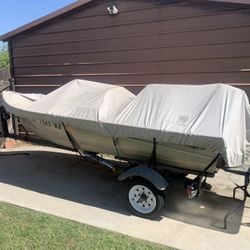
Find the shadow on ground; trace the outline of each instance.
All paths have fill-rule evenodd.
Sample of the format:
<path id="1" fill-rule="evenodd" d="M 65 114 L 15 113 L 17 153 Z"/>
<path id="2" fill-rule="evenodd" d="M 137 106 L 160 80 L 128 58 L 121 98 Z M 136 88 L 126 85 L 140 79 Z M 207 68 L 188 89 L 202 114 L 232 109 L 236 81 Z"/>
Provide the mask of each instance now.
<path id="1" fill-rule="evenodd" d="M 70 154 L 49 152 L 41 151 L 17 152 L 12 151 L 12 155 L 4 155 L 0 153 L 0 182 L 8 184 L 52 196 L 120 213 L 129 216 L 131 214 L 127 207 L 126 194 L 126 184 L 117 181 L 115 174 L 99 165 L 88 162 L 77 156 Z M 205 192 L 201 197 L 192 200 L 188 200 L 184 189 L 170 187 L 166 192 L 166 205 L 157 221 L 165 217 L 190 224 L 221 231 L 233 234 L 238 232 L 240 227 L 243 212 L 243 208 L 241 208 L 229 218 L 227 231 L 220 229 L 223 225 L 224 214 L 240 201 L 213 193 Z"/>

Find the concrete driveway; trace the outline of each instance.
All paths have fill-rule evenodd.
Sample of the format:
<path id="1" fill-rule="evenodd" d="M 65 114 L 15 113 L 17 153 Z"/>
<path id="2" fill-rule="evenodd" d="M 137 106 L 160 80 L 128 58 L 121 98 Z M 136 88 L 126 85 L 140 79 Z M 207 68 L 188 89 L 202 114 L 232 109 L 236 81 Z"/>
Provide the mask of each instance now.
<path id="1" fill-rule="evenodd" d="M 85 161 L 73 152 L 47 147 L 26 145 L 13 149 L 0 151 L 0 200 L 21 206 L 92 225 L 108 229 L 132 236 L 163 244 L 181 249 L 238 249 L 250 249 L 250 201 L 246 201 L 244 209 L 239 209 L 229 220 L 228 229 L 224 230 L 217 228 L 223 225 L 224 213 L 239 201 L 230 198 L 234 186 L 231 180 L 242 183 L 242 178 L 220 171 L 215 178 L 209 180 L 215 192 L 205 192 L 202 197 L 192 200 L 187 200 L 184 189 L 169 188 L 166 193 L 167 198 L 166 205 L 158 219 L 148 220 L 133 216 L 127 208 L 126 195 L 126 185 L 117 181 L 116 177 L 113 173 L 101 166 Z"/>

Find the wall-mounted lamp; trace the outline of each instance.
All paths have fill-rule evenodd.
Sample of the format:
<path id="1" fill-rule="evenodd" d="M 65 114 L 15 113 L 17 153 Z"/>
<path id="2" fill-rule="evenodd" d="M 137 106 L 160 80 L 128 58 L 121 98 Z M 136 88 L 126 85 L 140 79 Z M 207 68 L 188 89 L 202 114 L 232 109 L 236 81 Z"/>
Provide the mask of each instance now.
<path id="1" fill-rule="evenodd" d="M 114 5 L 113 5 L 109 7 L 107 7 L 108 13 L 110 15 L 117 15 L 119 13 L 119 9 Z"/>

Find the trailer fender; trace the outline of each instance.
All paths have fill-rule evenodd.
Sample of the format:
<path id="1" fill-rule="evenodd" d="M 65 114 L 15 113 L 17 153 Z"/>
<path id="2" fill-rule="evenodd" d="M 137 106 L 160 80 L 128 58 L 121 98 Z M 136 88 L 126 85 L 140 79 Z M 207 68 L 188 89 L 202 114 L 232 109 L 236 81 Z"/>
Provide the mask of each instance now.
<path id="1" fill-rule="evenodd" d="M 118 178 L 119 181 L 123 181 L 131 177 L 141 177 L 147 180 L 153 184 L 158 190 L 163 191 L 167 188 L 169 184 L 163 177 L 163 176 L 156 171 L 148 167 L 144 166 L 139 166 L 130 169 L 120 175 Z"/>

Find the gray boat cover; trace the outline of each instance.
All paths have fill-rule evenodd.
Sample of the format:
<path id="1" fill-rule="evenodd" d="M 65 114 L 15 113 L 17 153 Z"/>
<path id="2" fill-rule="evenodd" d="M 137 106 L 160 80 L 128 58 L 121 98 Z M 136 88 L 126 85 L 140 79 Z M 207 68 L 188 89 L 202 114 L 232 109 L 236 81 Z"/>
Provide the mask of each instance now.
<path id="1" fill-rule="evenodd" d="M 152 141 L 155 137 L 157 142 L 179 144 L 191 147 L 211 150 L 215 155 L 220 152 L 229 167 L 244 165 L 247 158 L 248 132 L 250 128 L 250 116 L 248 99 L 244 91 L 234 87 L 222 84 L 198 85 L 176 85 L 154 84 L 146 86 L 136 97 L 123 87 L 81 80 L 75 80 L 45 96 L 39 96 L 38 100 L 32 102 L 24 95 L 11 92 L 3 92 L 3 102 L 6 110 L 21 117 L 27 117 L 33 119 L 42 119 L 54 122 L 63 122 L 69 126 L 79 128 L 99 134 L 106 135 L 111 137 L 134 138 L 146 141 Z"/>
<path id="2" fill-rule="evenodd" d="M 80 128 L 94 133 L 107 135 L 102 126 L 102 121 L 112 121 L 130 102 L 134 97 L 134 95 L 126 89 L 118 86 L 83 80 L 74 80 L 48 94 L 43 96 L 5 91 L 2 93 L 4 105 L 7 111 L 21 117 L 43 120 L 58 123 L 63 122 L 68 125 L 75 128 Z M 31 98 L 38 99 L 35 101 L 31 101 Z"/>
<path id="3" fill-rule="evenodd" d="M 248 157 L 247 148 L 249 139 L 250 119 L 250 114 L 248 97 L 243 90 L 225 84 L 193 85 L 173 85 L 153 84 L 145 87 L 119 115 L 112 122 L 118 130 L 116 132 L 116 137 L 132 137 L 150 141 L 155 137 L 157 141 L 183 145 L 211 150 L 215 154 L 220 153 L 229 167 L 232 167 L 244 165 Z"/>

